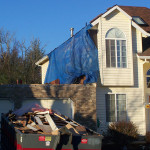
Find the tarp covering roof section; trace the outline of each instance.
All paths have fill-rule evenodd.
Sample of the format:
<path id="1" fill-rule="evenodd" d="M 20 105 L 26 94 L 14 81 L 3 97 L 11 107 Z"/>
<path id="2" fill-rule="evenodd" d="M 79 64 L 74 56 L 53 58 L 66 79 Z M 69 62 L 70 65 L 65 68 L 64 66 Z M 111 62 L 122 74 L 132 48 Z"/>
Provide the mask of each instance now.
<path id="1" fill-rule="evenodd" d="M 49 60 L 49 64 L 46 75 L 44 84 L 45 83 L 49 83 L 54 80 L 59 79 L 60 80 L 60 84 L 72 84 L 76 78 L 81 76 L 84 75 L 86 76 L 86 81 L 85 79 L 84 84 L 97 82 L 98 75 L 99 71 L 98 64 L 98 51 L 95 45 L 90 36 L 88 31 L 92 26 L 90 23 L 89 25 L 85 27 L 82 29 L 71 38 L 58 47 L 48 54 Z"/>

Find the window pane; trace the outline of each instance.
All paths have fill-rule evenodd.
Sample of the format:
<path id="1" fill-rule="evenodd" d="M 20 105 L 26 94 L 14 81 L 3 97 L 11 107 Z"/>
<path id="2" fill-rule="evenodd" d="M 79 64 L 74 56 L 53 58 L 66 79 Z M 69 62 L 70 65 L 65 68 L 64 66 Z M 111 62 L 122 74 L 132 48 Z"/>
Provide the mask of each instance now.
<path id="1" fill-rule="evenodd" d="M 126 57 L 126 52 L 122 52 L 122 56 L 125 57 Z"/>
<path id="2" fill-rule="evenodd" d="M 127 68 L 127 67 L 126 63 L 122 63 L 122 68 Z"/>
<path id="3" fill-rule="evenodd" d="M 147 87 L 150 88 L 150 77 L 147 77 Z"/>
<path id="4" fill-rule="evenodd" d="M 122 57 L 122 62 L 125 63 L 126 63 L 126 57 Z"/>
<path id="5" fill-rule="evenodd" d="M 111 57 L 115 57 L 115 51 L 113 50 L 111 50 Z"/>
<path id="6" fill-rule="evenodd" d="M 121 66 L 121 64 L 119 63 L 117 63 L 118 68 L 122 67 Z"/>
<path id="7" fill-rule="evenodd" d="M 115 118 L 115 111 L 106 111 L 106 122 L 115 122 L 116 121 Z"/>
<path id="8" fill-rule="evenodd" d="M 110 43 L 109 45 L 110 41 L 111 40 L 106 40 L 106 66 L 109 67 L 110 67 Z"/>
<path id="9" fill-rule="evenodd" d="M 126 41 L 124 40 L 122 40 L 122 68 L 126 68 L 127 67 L 126 62 Z"/>
<path id="10" fill-rule="evenodd" d="M 122 52 L 126 52 L 126 46 L 122 46 Z"/>
<path id="11" fill-rule="evenodd" d="M 117 103 L 117 110 L 120 111 L 125 111 L 126 109 L 126 101 L 122 101 L 118 100 Z"/>
<path id="12" fill-rule="evenodd" d="M 147 75 L 150 75 L 150 68 L 147 72 Z"/>
<path id="13" fill-rule="evenodd" d="M 121 41 L 117 40 L 117 56 L 120 57 L 120 42 Z"/>
<path id="14" fill-rule="evenodd" d="M 125 38 L 125 36 L 123 32 L 117 28 L 113 28 L 109 30 L 106 35 L 106 38 Z"/>
<path id="15" fill-rule="evenodd" d="M 120 56 L 120 51 L 117 51 L 117 56 Z"/>
<path id="16" fill-rule="evenodd" d="M 126 111 L 123 111 L 119 112 L 118 110 L 117 115 L 117 121 L 127 121 L 127 116 Z"/>
<path id="17" fill-rule="evenodd" d="M 111 46 L 115 46 L 115 40 L 110 40 L 111 42 Z"/>
<path id="18" fill-rule="evenodd" d="M 126 41 L 124 40 L 122 40 L 122 46 L 126 46 Z"/>
<path id="19" fill-rule="evenodd" d="M 126 95 L 124 94 L 118 94 L 116 95 L 118 100 L 126 100 Z"/>
<path id="20" fill-rule="evenodd" d="M 115 40 L 110 40 L 111 44 L 111 67 L 116 67 L 116 63 L 115 52 Z"/>
<path id="21" fill-rule="evenodd" d="M 126 95 L 124 94 L 118 94 L 116 95 L 117 109 L 117 121 L 121 121 L 122 120 L 126 121 Z"/>
<path id="22" fill-rule="evenodd" d="M 117 57 L 117 66 L 120 67 L 121 67 L 121 61 L 120 57 Z"/>
<path id="23" fill-rule="evenodd" d="M 121 41 L 117 40 L 117 46 L 120 46 L 120 42 Z"/>
<path id="24" fill-rule="evenodd" d="M 115 57 L 111 57 L 111 67 L 116 67 L 116 62 Z"/>
<path id="25" fill-rule="evenodd" d="M 105 98 L 106 96 L 106 120 L 107 122 L 111 122 L 115 121 L 115 95 L 113 94 L 108 95 L 110 94 L 106 94 Z"/>

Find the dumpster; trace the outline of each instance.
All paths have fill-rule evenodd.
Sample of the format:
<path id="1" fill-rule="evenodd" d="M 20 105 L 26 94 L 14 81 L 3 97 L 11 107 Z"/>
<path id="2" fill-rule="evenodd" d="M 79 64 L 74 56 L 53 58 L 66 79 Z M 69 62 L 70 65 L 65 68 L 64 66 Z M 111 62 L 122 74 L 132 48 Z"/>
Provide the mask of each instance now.
<path id="1" fill-rule="evenodd" d="M 101 150 L 102 144 L 102 136 L 94 131 L 83 126 L 71 119 L 56 112 L 51 110 L 47 111 L 47 109 L 42 109 L 42 111 L 37 111 L 37 107 L 34 112 L 29 112 L 19 111 L 19 113 L 22 112 L 20 117 L 15 114 L 16 113 L 12 113 L 2 114 L 1 119 L 1 141 L 2 145 L 1 146 L 3 150 L 58 150 L 78 150 L 82 149 L 82 150 L 86 149 L 93 150 Z"/>

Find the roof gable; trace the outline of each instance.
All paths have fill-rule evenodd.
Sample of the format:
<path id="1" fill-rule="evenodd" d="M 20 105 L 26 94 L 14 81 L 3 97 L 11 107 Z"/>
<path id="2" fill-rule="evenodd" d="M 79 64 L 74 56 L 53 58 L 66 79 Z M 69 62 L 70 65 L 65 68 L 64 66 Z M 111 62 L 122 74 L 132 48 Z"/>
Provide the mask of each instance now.
<path id="1" fill-rule="evenodd" d="M 117 9 L 118 10 L 128 17 L 128 18 L 132 20 L 133 23 L 132 24 L 134 27 L 139 29 L 140 28 L 141 28 L 140 31 L 147 35 L 150 36 L 149 34 L 146 34 L 147 33 L 145 32 L 150 33 L 150 9 L 145 7 L 141 7 L 129 6 L 120 6 L 116 5 L 112 7 L 107 9 L 108 10 L 104 13 L 99 15 L 92 20 L 91 23 L 95 22 L 99 17 L 105 17 L 115 10 Z M 145 22 L 147 23 L 144 25 L 140 25 L 135 22 L 132 18 L 134 16 L 138 16 Z"/>

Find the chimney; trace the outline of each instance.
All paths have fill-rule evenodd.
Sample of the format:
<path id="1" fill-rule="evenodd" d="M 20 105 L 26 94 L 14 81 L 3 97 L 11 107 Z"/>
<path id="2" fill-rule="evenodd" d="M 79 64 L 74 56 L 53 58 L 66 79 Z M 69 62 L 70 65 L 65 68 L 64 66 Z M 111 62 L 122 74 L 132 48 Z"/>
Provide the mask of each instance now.
<path id="1" fill-rule="evenodd" d="M 70 28 L 71 33 L 71 37 L 73 37 L 73 34 L 74 28 Z"/>

